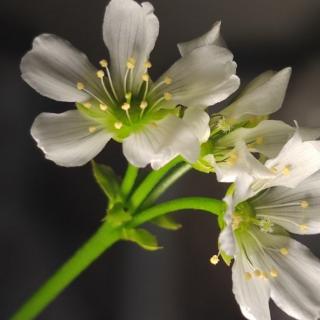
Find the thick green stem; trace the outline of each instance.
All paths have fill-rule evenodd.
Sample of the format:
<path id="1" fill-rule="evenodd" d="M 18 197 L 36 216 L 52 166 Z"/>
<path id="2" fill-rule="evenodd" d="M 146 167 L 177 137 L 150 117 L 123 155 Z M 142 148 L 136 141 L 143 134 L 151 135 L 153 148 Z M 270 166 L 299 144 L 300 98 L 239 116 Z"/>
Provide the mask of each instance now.
<path id="1" fill-rule="evenodd" d="M 134 192 L 131 197 L 130 199 L 129 206 L 131 212 L 133 212 L 137 210 L 146 198 L 155 187 L 167 173 L 179 163 L 183 161 L 180 157 L 178 157 L 160 169 L 156 171 L 152 171 L 143 181 Z"/>
<path id="2" fill-rule="evenodd" d="M 122 193 L 125 198 L 129 195 L 131 191 L 134 186 L 138 173 L 138 168 L 128 163 L 128 166 L 124 177 L 121 185 L 121 189 Z"/>
<path id="3" fill-rule="evenodd" d="M 190 164 L 186 163 L 182 163 L 177 165 L 174 169 L 161 180 L 157 186 L 153 189 L 149 195 L 145 200 L 142 205 L 142 209 L 147 208 L 154 204 L 157 199 L 172 185 L 193 167 Z"/>
<path id="4" fill-rule="evenodd" d="M 55 273 L 21 308 L 11 319 L 14 320 L 29 320 L 33 319 L 52 301 L 83 271 L 94 261 L 108 248 L 113 244 L 120 239 L 120 231 L 111 228 L 108 224 L 104 223 L 90 239 Z"/>

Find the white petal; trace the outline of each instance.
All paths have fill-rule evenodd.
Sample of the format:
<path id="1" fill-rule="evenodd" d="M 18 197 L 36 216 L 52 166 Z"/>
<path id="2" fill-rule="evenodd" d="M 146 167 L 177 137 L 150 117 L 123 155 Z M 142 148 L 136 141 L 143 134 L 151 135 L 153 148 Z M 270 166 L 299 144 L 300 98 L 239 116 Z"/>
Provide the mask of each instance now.
<path id="1" fill-rule="evenodd" d="M 201 47 L 210 45 L 225 46 L 225 44 L 220 34 L 221 21 L 217 21 L 208 32 L 199 37 L 187 42 L 181 43 L 178 44 L 178 48 L 182 57 L 186 55 L 195 49 Z"/>
<path id="2" fill-rule="evenodd" d="M 184 122 L 176 116 L 171 115 L 160 121 L 151 124 L 145 127 L 140 131 L 132 134 L 123 141 L 123 152 L 129 162 L 138 167 L 144 167 L 150 163 L 153 169 L 158 169 L 163 166 L 177 156 L 181 155 L 190 162 L 195 162 L 199 156 L 200 148 L 200 144 L 198 139 Z"/>
<path id="3" fill-rule="evenodd" d="M 276 173 L 276 177 L 266 182 L 264 188 L 274 186 L 280 186 L 295 187 L 302 181 L 307 178 L 320 169 L 320 142 L 316 141 L 309 141 L 303 142 L 298 132 L 297 132 L 286 144 L 276 158 L 269 160 L 265 163 L 266 167 Z"/>
<path id="4" fill-rule="evenodd" d="M 269 189 L 256 198 L 250 201 L 256 211 L 257 217 L 270 219 L 273 222 L 283 227 L 292 233 L 303 234 L 313 234 L 320 233 L 320 174 L 316 173 L 302 182 L 296 188 L 277 187 Z"/>
<path id="5" fill-rule="evenodd" d="M 77 109 L 59 114 L 45 113 L 40 114 L 34 121 L 31 131 L 32 136 L 37 142 L 39 147 L 45 154 L 46 158 L 55 162 L 56 164 L 67 167 L 80 166 L 85 164 L 96 156 L 104 147 L 111 138 L 111 134 L 108 133 L 96 123 L 83 117 Z M 94 130 L 91 134 L 90 130 Z"/>
<path id="6" fill-rule="evenodd" d="M 170 92 L 173 96 L 172 100 L 177 104 L 182 104 L 191 107 L 207 107 L 225 99 L 235 91 L 239 86 L 240 79 L 235 75 L 236 69 L 236 64 L 232 61 L 233 56 L 229 50 L 213 45 L 197 48 L 190 53 L 178 60 L 172 67 L 168 69 L 155 85 L 161 81 L 168 75 L 172 80 L 172 84 L 161 87 L 165 92 Z M 162 90 L 157 92 L 159 95 L 163 94 Z"/>
<path id="7" fill-rule="evenodd" d="M 120 93 L 123 91 L 123 81 L 127 66 L 127 62 L 130 57 L 136 59 L 136 65 L 133 71 L 133 81 L 134 87 L 133 91 L 137 90 L 138 87 L 141 82 L 141 77 L 145 69 L 144 64 L 149 58 L 150 53 L 154 47 L 159 31 L 159 21 L 153 13 L 153 8 L 150 3 L 145 2 L 140 5 L 136 2 L 132 0 L 111 0 L 106 9 L 103 26 L 103 33 L 104 41 L 109 50 L 111 59 L 111 71 L 112 75 L 115 79 L 115 85 Z"/>
<path id="8" fill-rule="evenodd" d="M 319 292 L 320 284 L 320 262 L 310 251 L 307 247 L 292 239 L 288 247 L 289 254 L 286 256 L 281 256 L 281 254 L 276 251 L 270 251 L 268 252 L 276 264 L 275 266 L 278 270 L 279 276 L 271 282 L 271 296 L 277 305 L 289 315 L 295 319 L 308 320 L 312 320 L 319 319 L 320 315 L 320 296 Z"/>
<path id="9" fill-rule="evenodd" d="M 240 254 L 235 260 L 232 270 L 233 292 L 244 316 L 250 320 L 269 320 L 271 319 L 269 307 L 270 289 L 269 283 L 267 281 L 254 277 L 252 279 L 248 280 L 245 279 L 245 272 L 251 272 L 252 268 L 246 258 Z"/>
<path id="10" fill-rule="evenodd" d="M 271 114 L 280 109 L 284 99 L 291 72 L 291 68 L 285 68 L 274 75 L 269 72 L 262 75 L 253 81 L 254 83 L 249 84 L 249 88 L 233 103 L 221 112 L 221 114 L 236 121 L 245 120 L 251 116 L 259 116 Z"/>
<path id="11" fill-rule="evenodd" d="M 208 114 L 204 111 L 200 109 L 196 108 L 188 108 L 185 112 L 183 117 L 183 121 L 191 128 L 194 135 L 199 139 L 200 143 L 203 143 L 207 141 L 209 137 L 210 133 L 210 129 L 209 124 L 210 118 Z"/>
<path id="12" fill-rule="evenodd" d="M 235 130 L 218 140 L 217 145 L 226 147 L 230 147 L 235 145 L 238 141 L 242 140 L 249 144 L 249 148 L 251 152 L 257 152 L 261 153 L 270 158 L 277 156 L 281 149 L 284 145 L 294 133 L 295 129 L 281 121 L 273 120 L 264 120 L 255 127 L 251 128 L 240 128 Z M 307 136 L 307 133 L 304 135 Z"/>
<path id="13" fill-rule="evenodd" d="M 32 48 L 22 59 L 20 67 L 22 74 L 22 78 L 33 88 L 42 95 L 59 101 L 80 102 L 88 99 L 88 95 L 76 88 L 77 82 L 82 82 L 96 94 L 99 90 L 99 86 L 95 74 L 96 70 L 89 61 L 86 55 L 74 48 L 69 42 L 51 34 L 43 34 L 34 39 Z"/>

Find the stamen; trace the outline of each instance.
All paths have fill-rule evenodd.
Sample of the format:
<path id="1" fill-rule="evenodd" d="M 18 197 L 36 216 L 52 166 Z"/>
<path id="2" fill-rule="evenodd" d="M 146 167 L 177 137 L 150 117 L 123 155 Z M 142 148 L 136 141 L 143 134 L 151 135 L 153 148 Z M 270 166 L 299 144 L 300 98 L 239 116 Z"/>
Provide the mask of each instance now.
<path id="1" fill-rule="evenodd" d="M 108 108 L 108 106 L 104 104 L 100 104 L 99 106 L 101 111 L 106 111 Z"/>
<path id="2" fill-rule="evenodd" d="M 303 201 L 300 201 L 300 207 L 304 209 L 308 208 L 309 206 L 309 202 L 305 200 L 301 200 Z"/>
<path id="3" fill-rule="evenodd" d="M 163 81 L 166 85 L 170 85 L 172 83 L 172 79 L 171 78 L 167 76 L 168 77 L 165 77 Z"/>
<path id="4" fill-rule="evenodd" d="M 270 169 L 272 173 L 276 174 L 277 172 L 278 174 L 278 168 L 276 166 L 272 166 L 274 167 L 270 167 L 272 168 Z"/>
<path id="5" fill-rule="evenodd" d="M 299 225 L 300 231 L 304 233 L 308 230 L 309 226 L 308 228 L 308 225 L 304 224 L 300 224 L 302 225 Z"/>
<path id="6" fill-rule="evenodd" d="M 260 136 L 256 138 L 255 141 L 256 144 L 259 145 L 263 144 L 264 140 L 265 139 L 261 136 Z"/>
<path id="7" fill-rule="evenodd" d="M 217 265 L 218 264 L 220 260 L 218 255 L 213 255 L 210 259 L 210 263 L 214 265 Z"/>
<path id="8" fill-rule="evenodd" d="M 278 273 L 277 270 L 273 269 L 270 271 L 270 274 L 273 279 L 274 278 L 278 277 Z"/>
<path id="9" fill-rule="evenodd" d="M 90 102 L 87 102 L 83 103 L 83 106 L 88 109 L 89 109 L 93 106 L 92 105 Z"/>
<path id="10" fill-rule="evenodd" d="M 119 130 L 120 129 L 121 129 L 123 125 L 122 122 L 115 122 L 114 125 L 115 128 Z"/>
<path id="11" fill-rule="evenodd" d="M 236 152 L 231 152 L 229 155 L 229 157 L 226 162 L 227 162 L 228 165 L 233 166 L 235 165 L 238 159 L 238 156 Z"/>
<path id="12" fill-rule="evenodd" d="M 266 281 L 269 277 L 269 276 L 267 272 L 262 272 L 261 274 L 261 278 L 265 279 Z"/>
<path id="13" fill-rule="evenodd" d="M 129 112 L 130 107 L 131 107 L 129 103 L 124 103 L 121 107 L 121 109 L 125 111 L 128 119 L 131 123 L 131 118 Z"/>
<path id="14" fill-rule="evenodd" d="M 283 256 L 287 256 L 289 253 L 289 252 L 288 248 L 284 247 L 279 250 L 280 252 Z"/>
<path id="15" fill-rule="evenodd" d="M 118 97 L 114 88 L 113 82 L 111 76 L 108 66 L 108 61 L 105 59 L 101 59 L 99 63 L 101 67 L 105 68 L 105 70 L 106 70 L 109 83 L 110 86 L 113 94 L 116 100 L 119 101 Z"/>
<path id="16" fill-rule="evenodd" d="M 252 274 L 249 272 L 245 272 L 244 274 L 245 280 L 249 281 L 250 280 L 252 279 Z"/>
<path id="17" fill-rule="evenodd" d="M 106 59 L 102 59 L 101 61 L 100 59 L 99 65 L 100 63 L 101 67 L 107 68 L 108 67 L 108 63 Z"/>
<path id="18" fill-rule="evenodd" d="M 93 133 L 96 132 L 97 128 L 93 126 L 92 126 L 88 128 L 89 133 Z"/>
<path id="19" fill-rule="evenodd" d="M 81 91 L 85 89 L 85 87 L 84 83 L 80 82 L 76 82 L 78 83 L 76 85 L 78 90 Z"/>
<path id="20" fill-rule="evenodd" d="M 168 77 L 166 77 L 156 85 L 152 87 L 152 88 L 149 93 L 150 94 L 157 90 L 159 88 L 164 85 L 170 85 L 172 83 L 172 79 L 171 78 L 167 76 Z"/>
<path id="21" fill-rule="evenodd" d="M 145 82 L 145 87 L 143 97 L 142 99 L 145 100 L 148 93 L 149 87 L 149 80 L 150 78 L 148 74 L 146 73 L 142 75 L 142 79 L 144 83 Z M 142 86 L 143 83 L 141 83 L 141 86 Z M 141 88 L 141 87 L 140 87 L 139 92 Z"/>
<path id="22" fill-rule="evenodd" d="M 163 95 L 163 96 L 166 101 L 170 101 L 172 98 L 172 94 L 168 92 L 165 92 Z"/>
<path id="23" fill-rule="evenodd" d="M 243 220 L 241 216 L 237 214 L 234 213 L 232 216 L 232 229 L 234 230 L 238 229 L 240 225 Z"/>
<path id="24" fill-rule="evenodd" d="M 262 272 L 258 269 L 256 269 L 253 274 L 255 275 L 253 276 L 260 277 L 262 276 Z"/>
<path id="25" fill-rule="evenodd" d="M 129 69 L 133 69 L 135 68 L 136 60 L 132 57 L 130 57 L 127 62 L 127 68 Z"/>
<path id="26" fill-rule="evenodd" d="M 291 173 L 291 167 L 292 169 L 291 165 L 286 165 L 282 170 L 282 174 L 286 176 L 289 176 Z"/>
<path id="27" fill-rule="evenodd" d="M 142 80 L 146 82 L 149 81 L 149 74 L 148 73 L 144 73 L 142 76 Z"/>
<path id="28" fill-rule="evenodd" d="M 144 110 L 146 109 L 148 105 L 147 101 L 142 101 L 139 106 L 141 110 L 140 117 L 141 119 L 143 115 L 144 114 Z"/>
<path id="29" fill-rule="evenodd" d="M 96 74 L 99 79 L 103 79 L 104 75 L 105 75 L 103 70 L 98 70 Z"/>
<path id="30" fill-rule="evenodd" d="M 97 76 L 101 81 L 101 83 L 105 93 L 112 103 L 115 103 L 114 99 L 113 99 L 105 85 L 104 80 L 104 78 L 105 74 L 103 70 L 98 70 L 96 74 Z"/>
<path id="31" fill-rule="evenodd" d="M 151 62 L 150 61 L 146 61 L 144 64 L 144 66 L 146 69 L 150 69 L 152 66 Z"/>

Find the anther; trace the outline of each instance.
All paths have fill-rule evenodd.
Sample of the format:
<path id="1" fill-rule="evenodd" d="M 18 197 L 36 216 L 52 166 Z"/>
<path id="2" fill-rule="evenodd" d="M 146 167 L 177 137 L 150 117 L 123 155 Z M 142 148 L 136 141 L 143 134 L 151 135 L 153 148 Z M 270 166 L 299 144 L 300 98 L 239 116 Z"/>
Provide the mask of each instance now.
<path id="1" fill-rule="evenodd" d="M 300 231 L 304 233 L 305 232 L 308 230 L 308 225 L 304 224 L 300 224 L 299 227 Z"/>
<path id="2" fill-rule="evenodd" d="M 130 69 L 134 69 L 136 62 L 136 60 L 134 58 L 130 57 L 127 62 L 127 68 Z"/>
<path id="3" fill-rule="evenodd" d="M 245 272 L 244 275 L 245 280 L 249 281 L 250 280 L 252 279 L 252 274 L 249 272 Z"/>
<path id="4" fill-rule="evenodd" d="M 114 125 L 115 128 L 119 130 L 120 129 L 121 129 L 123 125 L 122 122 L 115 122 Z"/>
<path id="5" fill-rule="evenodd" d="M 87 102 L 83 103 L 83 106 L 88 109 L 89 109 L 93 106 L 92 105 L 90 102 Z"/>
<path id="6" fill-rule="evenodd" d="M 140 103 L 140 107 L 139 105 L 140 109 L 142 109 L 143 110 L 147 108 L 148 104 L 147 101 L 143 101 Z"/>
<path id="7" fill-rule="evenodd" d="M 291 165 L 286 165 L 282 170 L 282 174 L 286 176 L 289 176 L 291 173 Z"/>
<path id="8" fill-rule="evenodd" d="M 237 214 L 233 214 L 232 219 L 232 229 L 234 230 L 238 229 L 242 221 L 242 217 Z"/>
<path id="9" fill-rule="evenodd" d="M 172 83 L 172 79 L 169 77 L 165 77 L 164 80 L 163 80 L 166 85 L 170 85 Z"/>
<path id="10" fill-rule="evenodd" d="M 77 89 L 81 91 L 85 89 L 85 85 L 81 82 L 78 82 L 76 86 L 77 86 Z"/>
<path id="11" fill-rule="evenodd" d="M 275 174 L 278 173 L 278 168 L 275 166 L 274 166 L 270 169 L 271 171 L 271 172 Z"/>
<path id="12" fill-rule="evenodd" d="M 262 276 L 262 272 L 258 269 L 257 268 L 254 272 L 254 275 L 257 277 L 261 277 Z"/>
<path id="13" fill-rule="evenodd" d="M 130 104 L 128 103 L 124 103 L 121 107 L 122 110 L 127 111 L 130 109 Z"/>
<path id="14" fill-rule="evenodd" d="M 280 252 L 283 256 L 287 256 L 289 253 L 289 252 L 288 248 L 284 247 L 279 250 Z"/>
<path id="15" fill-rule="evenodd" d="M 148 69 L 152 67 L 152 65 L 150 61 L 146 61 L 144 64 L 144 66 L 147 70 Z"/>
<path id="16" fill-rule="evenodd" d="M 103 70 L 98 70 L 96 74 L 99 79 L 102 79 L 103 78 L 105 74 Z"/>
<path id="17" fill-rule="evenodd" d="M 108 105 L 102 104 L 99 105 L 101 111 L 106 111 L 108 107 L 106 106 Z"/>
<path id="18" fill-rule="evenodd" d="M 278 277 L 278 273 L 277 270 L 273 269 L 270 271 L 270 274 L 273 279 L 274 278 Z"/>
<path id="19" fill-rule="evenodd" d="M 96 132 L 97 128 L 93 126 L 92 126 L 88 128 L 89 133 L 93 133 Z"/>
<path id="20" fill-rule="evenodd" d="M 231 154 L 230 152 L 229 158 L 227 160 L 227 164 L 229 164 L 231 166 L 235 165 L 238 159 L 238 156 L 236 152 L 232 152 Z"/>
<path id="21" fill-rule="evenodd" d="M 309 206 L 309 205 L 308 201 L 304 200 L 303 200 L 301 201 L 300 202 L 300 207 L 304 209 L 308 208 Z"/>
<path id="22" fill-rule="evenodd" d="M 106 59 L 102 59 L 103 60 L 100 60 L 99 64 L 101 65 L 99 66 L 106 68 L 108 65 L 108 63 Z"/>
<path id="23" fill-rule="evenodd" d="M 256 138 L 255 141 L 256 144 L 259 145 L 263 144 L 264 140 L 265 139 L 261 136 L 260 136 Z"/>
<path id="24" fill-rule="evenodd" d="M 168 92 L 165 92 L 163 96 L 166 101 L 170 101 L 172 98 L 172 94 Z"/>
<path id="25" fill-rule="evenodd" d="M 213 255 L 210 259 L 210 263 L 214 265 L 217 265 L 218 264 L 220 260 L 218 255 Z"/>
<path id="26" fill-rule="evenodd" d="M 149 81 L 149 75 L 146 73 L 145 72 L 142 76 L 142 80 L 146 82 Z"/>

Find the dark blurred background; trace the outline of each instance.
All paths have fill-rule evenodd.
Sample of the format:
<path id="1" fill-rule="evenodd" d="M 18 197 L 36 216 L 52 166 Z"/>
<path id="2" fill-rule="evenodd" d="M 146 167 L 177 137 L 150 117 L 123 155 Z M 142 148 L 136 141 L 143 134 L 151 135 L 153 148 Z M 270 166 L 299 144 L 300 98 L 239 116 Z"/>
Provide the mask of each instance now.
<path id="1" fill-rule="evenodd" d="M 0 0 L 0 74 L 1 116 L 0 212 L 1 216 L 0 231 L 0 319 L 6 319 L 27 298 L 97 229 L 105 208 L 105 199 L 93 180 L 90 166 L 70 169 L 59 167 L 46 160 L 28 133 L 34 118 L 42 111 L 61 112 L 73 106 L 41 97 L 20 79 L 19 62 L 24 53 L 29 49 L 33 38 L 43 32 L 55 33 L 71 41 L 74 45 L 87 53 L 94 63 L 107 55 L 102 39 L 101 29 L 106 0 L 85 1 L 81 0 Z M 77 279 L 39 318 L 48 320 L 65 319 L 148 320 L 243 319 L 231 291 L 230 270 L 222 263 L 214 267 L 207 261 L 217 250 L 216 242 L 218 231 L 215 219 L 204 213 L 181 213 L 176 215 L 185 227 L 176 233 L 154 229 L 165 249 L 152 253 L 142 251 L 133 244 L 121 243 L 114 246 Z M 293 66 L 293 73 L 284 107 L 276 116 L 290 122 L 297 119 L 301 125 L 320 126 L 320 4 L 319 0 L 258 0 L 160 0 L 154 0 L 154 5 L 161 24 L 159 40 L 152 55 L 153 75 L 158 76 L 179 56 L 175 43 L 190 39 L 207 31 L 215 20 L 222 20 L 222 33 L 239 66 L 238 71 L 243 83 L 266 69 L 279 69 L 289 65 Z M 221 197 L 226 186 L 217 186 L 214 176 L 191 172 L 166 194 L 168 198 L 183 195 L 201 195 Z M 114 167 L 118 174 L 123 174 L 126 165 L 119 146 L 113 142 L 97 159 Z M 320 256 L 319 237 L 308 237 L 303 240 Z M 273 319 L 290 319 L 279 310 L 273 307 Z"/>

